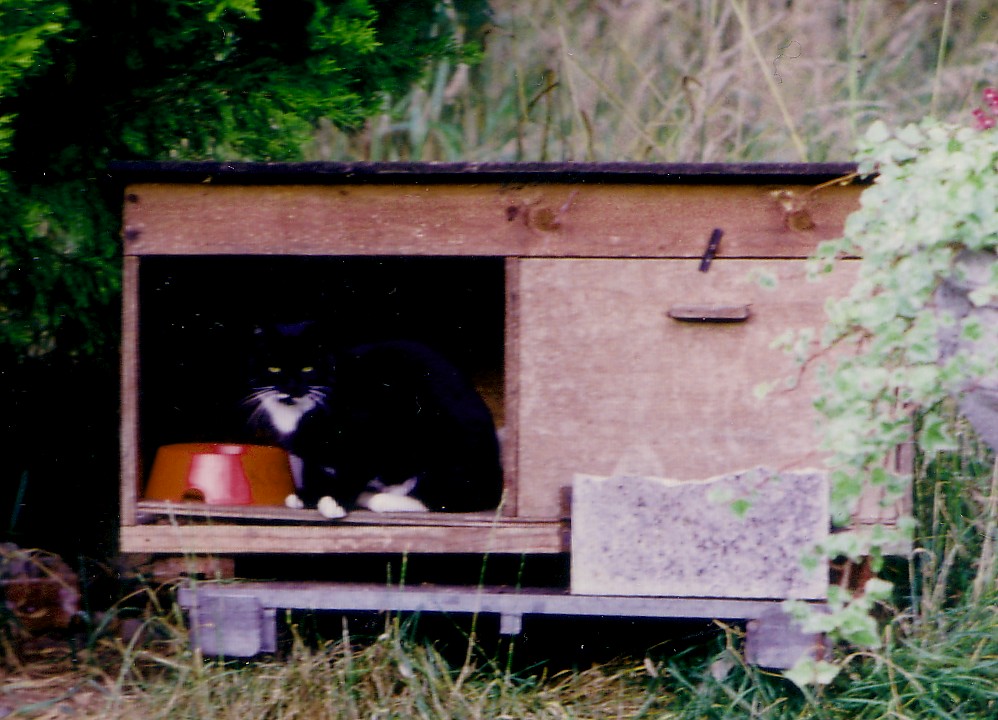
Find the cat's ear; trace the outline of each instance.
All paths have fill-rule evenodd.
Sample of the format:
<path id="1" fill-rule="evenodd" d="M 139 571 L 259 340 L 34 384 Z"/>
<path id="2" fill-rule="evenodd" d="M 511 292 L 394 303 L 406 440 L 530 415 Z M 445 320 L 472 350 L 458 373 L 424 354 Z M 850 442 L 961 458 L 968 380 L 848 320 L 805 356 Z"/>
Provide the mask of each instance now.
<path id="1" fill-rule="evenodd" d="M 316 323 L 310 320 L 305 321 L 287 322 L 265 322 L 255 324 L 252 333 L 255 339 L 263 339 L 272 335 L 285 338 L 298 338 L 313 334 L 317 331 L 315 329 Z"/>
<path id="2" fill-rule="evenodd" d="M 258 324 L 253 327 L 251 337 L 251 344 L 258 351 L 262 348 L 266 347 L 272 334 L 271 329 L 262 324 Z"/>
<path id="3" fill-rule="evenodd" d="M 277 328 L 281 335 L 288 337 L 297 338 L 309 335 L 314 335 L 317 331 L 315 322 L 311 320 L 304 320 L 295 322 L 278 324 Z"/>

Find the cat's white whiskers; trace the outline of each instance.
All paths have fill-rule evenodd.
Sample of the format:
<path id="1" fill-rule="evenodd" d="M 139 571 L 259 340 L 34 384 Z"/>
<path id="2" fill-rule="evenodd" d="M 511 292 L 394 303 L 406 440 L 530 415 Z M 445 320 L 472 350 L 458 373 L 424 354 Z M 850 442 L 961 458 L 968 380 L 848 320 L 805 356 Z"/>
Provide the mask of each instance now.
<path id="1" fill-rule="evenodd" d="M 251 427 L 266 427 L 273 428 L 273 423 L 267 410 L 261 406 L 257 406 L 250 414 L 247 420 L 247 424 Z"/>
<path id="2" fill-rule="evenodd" d="M 273 386 L 269 386 L 256 389 L 242 400 L 242 404 L 247 405 L 254 403 L 258 403 L 269 394 L 276 392 L 276 388 Z"/>
<path id="3" fill-rule="evenodd" d="M 314 406 L 324 409 L 324 410 L 328 408 L 327 400 L 328 398 L 328 389 L 323 386 L 309 386 L 309 390 L 305 397 L 311 400 L 314 404 Z"/>

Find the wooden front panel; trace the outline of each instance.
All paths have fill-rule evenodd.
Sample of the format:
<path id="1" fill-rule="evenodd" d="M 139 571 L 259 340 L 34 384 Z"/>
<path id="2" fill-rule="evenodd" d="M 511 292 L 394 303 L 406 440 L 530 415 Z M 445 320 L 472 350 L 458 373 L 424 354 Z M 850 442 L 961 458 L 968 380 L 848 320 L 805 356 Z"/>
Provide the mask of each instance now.
<path id="1" fill-rule="evenodd" d="M 802 210 L 792 217 L 773 192 L 788 191 L 804 199 L 808 186 L 746 185 L 637 185 L 569 184 L 509 185 L 491 184 L 443 185 L 218 186 L 209 184 L 137 184 L 128 187 L 124 211 L 124 254 L 440 255 L 619 257 L 700 257 L 714 228 L 724 229 L 719 257 L 805 257 L 820 240 L 835 238 L 847 214 L 858 208 L 858 187 L 828 187 L 799 202 Z"/>
<path id="2" fill-rule="evenodd" d="M 605 475 L 624 472 L 693 480 L 760 465 L 784 469 L 819 465 L 811 379 L 793 391 L 775 392 L 760 400 L 753 391 L 757 384 L 792 376 L 794 365 L 782 352 L 769 346 L 786 328 L 820 327 L 824 320 L 823 304 L 830 292 L 843 293 L 853 273 L 840 272 L 818 285 L 807 281 L 803 262 L 780 260 L 717 260 L 705 274 L 690 260 L 522 260 L 519 270 L 519 475 L 518 510 L 521 516 L 558 516 L 562 488 L 570 485 L 575 472 Z M 742 322 L 691 322 L 670 318 L 669 309 L 694 307 L 748 308 L 749 318 Z M 778 278 L 777 289 L 763 289 L 751 276 L 760 270 Z"/>
<path id="3" fill-rule="evenodd" d="M 217 522 L 206 524 L 178 520 L 169 524 L 126 526 L 121 528 L 120 546 L 123 553 L 176 553 L 188 555 L 212 555 L 277 553 L 282 554 L 380 553 L 505 554 L 550 554 L 567 552 L 568 546 L 564 529 L 558 522 L 518 523 L 499 520 L 474 525 L 443 515 L 439 520 L 432 522 L 419 519 L 393 524 L 376 521 L 366 525 L 326 523 L 313 523 L 298 525 L 276 524 L 230 525 Z"/>

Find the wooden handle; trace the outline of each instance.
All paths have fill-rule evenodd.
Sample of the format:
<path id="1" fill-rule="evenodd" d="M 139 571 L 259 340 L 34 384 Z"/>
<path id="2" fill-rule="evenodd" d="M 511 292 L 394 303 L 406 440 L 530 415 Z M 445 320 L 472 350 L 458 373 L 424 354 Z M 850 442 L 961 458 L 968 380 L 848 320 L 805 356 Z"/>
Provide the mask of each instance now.
<path id="1" fill-rule="evenodd" d="M 735 323 L 747 321 L 751 314 L 749 305 L 727 305 L 692 304 L 688 305 L 674 305 L 667 312 L 668 316 L 674 320 L 686 322 L 719 323 Z"/>

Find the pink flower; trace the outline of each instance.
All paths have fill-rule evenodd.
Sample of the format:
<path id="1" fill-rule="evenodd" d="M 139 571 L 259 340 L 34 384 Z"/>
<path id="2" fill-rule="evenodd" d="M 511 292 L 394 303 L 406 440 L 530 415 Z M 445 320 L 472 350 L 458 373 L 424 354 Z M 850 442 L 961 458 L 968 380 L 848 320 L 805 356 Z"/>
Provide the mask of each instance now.
<path id="1" fill-rule="evenodd" d="M 976 108 L 972 112 L 978 130 L 988 130 L 995 127 L 998 122 L 994 116 L 981 108 Z M 993 113 L 998 113 L 998 90 L 993 87 L 987 87 L 982 94 L 985 103 Z"/>
<path id="2" fill-rule="evenodd" d="M 996 119 L 992 116 L 988 114 L 981 108 L 975 108 L 972 112 L 976 122 L 976 126 L 978 130 L 987 130 L 996 126 Z"/>

